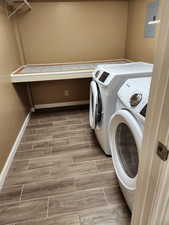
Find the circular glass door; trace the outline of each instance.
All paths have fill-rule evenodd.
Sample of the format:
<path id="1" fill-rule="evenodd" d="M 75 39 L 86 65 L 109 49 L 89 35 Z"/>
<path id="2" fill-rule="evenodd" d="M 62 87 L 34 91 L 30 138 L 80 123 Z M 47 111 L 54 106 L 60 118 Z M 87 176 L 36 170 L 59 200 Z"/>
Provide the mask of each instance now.
<path id="1" fill-rule="evenodd" d="M 119 158 L 123 168 L 128 176 L 132 178 L 133 178 L 137 175 L 139 162 L 138 150 L 137 147 L 136 142 L 131 130 L 130 129 L 125 123 L 120 123 L 117 127 L 115 136 L 116 146 Z"/>
<path id="2" fill-rule="evenodd" d="M 112 155 L 113 164 L 117 175 L 118 179 L 123 187 L 124 187 L 128 190 L 135 190 L 136 186 L 136 182 L 139 164 L 139 153 L 141 149 L 142 142 L 143 132 L 140 125 L 135 117 L 128 110 L 122 109 L 117 112 L 110 118 L 109 125 L 109 131 L 108 129 L 109 137 L 109 143 Z"/>

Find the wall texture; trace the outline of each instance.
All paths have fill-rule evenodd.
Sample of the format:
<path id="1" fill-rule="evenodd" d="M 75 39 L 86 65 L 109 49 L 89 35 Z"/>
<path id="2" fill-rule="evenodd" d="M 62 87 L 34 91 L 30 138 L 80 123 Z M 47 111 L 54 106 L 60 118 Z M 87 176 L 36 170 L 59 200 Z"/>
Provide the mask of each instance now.
<path id="1" fill-rule="evenodd" d="M 0 4 L 0 171 L 1 171 L 13 145 L 17 135 L 26 116 L 28 111 L 24 105 L 27 101 L 26 94 L 22 88 L 16 87 L 14 88 L 11 83 L 9 74 L 20 65 L 18 53 L 14 36 L 12 30 L 11 24 L 6 15 L 4 9 Z M 22 95 L 19 94 L 22 93 Z"/>
<path id="2" fill-rule="evenodd" d="M 152 0 L 130 0 L 129 3 L 129 7 L 128 28 L 127 36 L 126 53 L 126 58 L 133 60 L 140 60 L 149 62 L 153 62 L 154 53 L 155 39 L 156 38 L 144 38 L 144 26 L 146 14 L 146 10 L 147 4 L 148 2 L 152 2 Z"/>
<path id="3" fill-rule="evenodd" d="M 20 45 L 23 50 L 23 58 L 25 59 L 25 63 L 48 63 L 65 62 L 80 61 L 99 60 L 125 57 L 125 49 L 127 28 L 128 6 L 128 2 L 125 0 L 120 0 L 111 1 L 107 0 L 105 1 L 84 1 L 40 2 L 32 3 L 32 11 L 24 15 L 22 15 L 17 19 L 18 35 L 21 41 Z M 55 82 L 43 82 L 32 84 L 32 91 L 34 98 L 34 104 L 41 104 L 85 100 L 89 99 L 89 82 L 88 78 L 83 80 L 75 80 Z M 65 96 L 64 91 L 69 91 L 69 96 Z"/>
<path id="4" fill-rule="evenodd" d="M 39 104 L 44 104 L 57 103 L 74 101 L 78 101 L 89 100 L 89 93 L 90 93 L 89 89 L 90 85 L 90 80 L 92 79 L 74 79 L 70 80 L 51 81 L 47 82 L 36 82 L 31 85 L 33 100 L 34 104 L 38 105 Z M 68 94 L 68 96 L 65 95 L 65 90 Z M 41 93 L 45 93 L 45 95 L 43 94 Z"/>
<path id="5" fill-rule="evenodd" d="M 33 8 L 32 11 L 23 16 L 18 19 L 18 26 L 23 47 L 26 63 L 49 63 L 92 60 L 120 58 L 125 56 L 125 49 L 127 25 L 128 9 L 128 2 L 116 0 L 117 1 L 80 1 L 46 2 L 32 3 Z"/>

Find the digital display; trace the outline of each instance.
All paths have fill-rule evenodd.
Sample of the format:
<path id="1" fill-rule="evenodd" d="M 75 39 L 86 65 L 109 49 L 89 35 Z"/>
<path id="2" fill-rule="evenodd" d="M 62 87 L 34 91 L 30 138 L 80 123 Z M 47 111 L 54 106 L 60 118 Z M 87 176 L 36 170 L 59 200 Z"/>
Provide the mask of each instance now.
<path id="1" fill-rule="evenodd" d="M 109 73 L 105 72 L 103 72 L 99 79 L 101 82 L 104 82 L 107 78 L 109 75 Z"/>

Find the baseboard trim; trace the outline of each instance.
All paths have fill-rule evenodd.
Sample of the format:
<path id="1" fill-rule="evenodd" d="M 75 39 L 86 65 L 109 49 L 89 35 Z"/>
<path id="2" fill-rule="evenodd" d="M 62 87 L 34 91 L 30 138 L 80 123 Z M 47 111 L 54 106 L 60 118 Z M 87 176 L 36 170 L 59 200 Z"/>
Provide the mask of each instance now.
<path id="1" fill-rule="evenodd" d="M 61 107 L 72 106 L 85 105 L 89 104 L 89 100 L 82 100 L 84 101 L 79 101 L 63 102 L 59 103 L 43 104 L 39 104 L 34 106 L 35 109 L 39 109 L 52 108 Z"/>
<path id="2" fill-rule="evenodd" d="M 23 136 L 25 130 L 27 126 L 31 116 L 31 112 L 30 112 L 25 119 L 22 126 L 20 130 L 13 146 L 10 153 L 4 166 L 1 172 L 0 177 L 0 190 L 2 189 L 6 178 L 9 170 L 13 161 L 15 155 L 18 147 L 20 143 Z"/>

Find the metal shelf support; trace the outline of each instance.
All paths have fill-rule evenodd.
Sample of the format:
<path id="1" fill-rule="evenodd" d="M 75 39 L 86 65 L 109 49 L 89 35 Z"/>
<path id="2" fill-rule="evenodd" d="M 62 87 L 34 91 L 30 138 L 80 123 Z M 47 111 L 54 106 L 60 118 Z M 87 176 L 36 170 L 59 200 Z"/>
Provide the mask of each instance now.
<path id="1" fill-rule="evenodd" d="M 29 2 L 27 1 L 29 0 L 6 0 L 6 3 L 8 8 L 9 13 L 8 16 L 10 18 L 16 14 L 22 12 L 23 9 L 26 9 L 24 10 L 25 12 L 31 10 L 32 8 Z M 11 7 L 12 9 L 13 10 L 9 10 Z"/>

